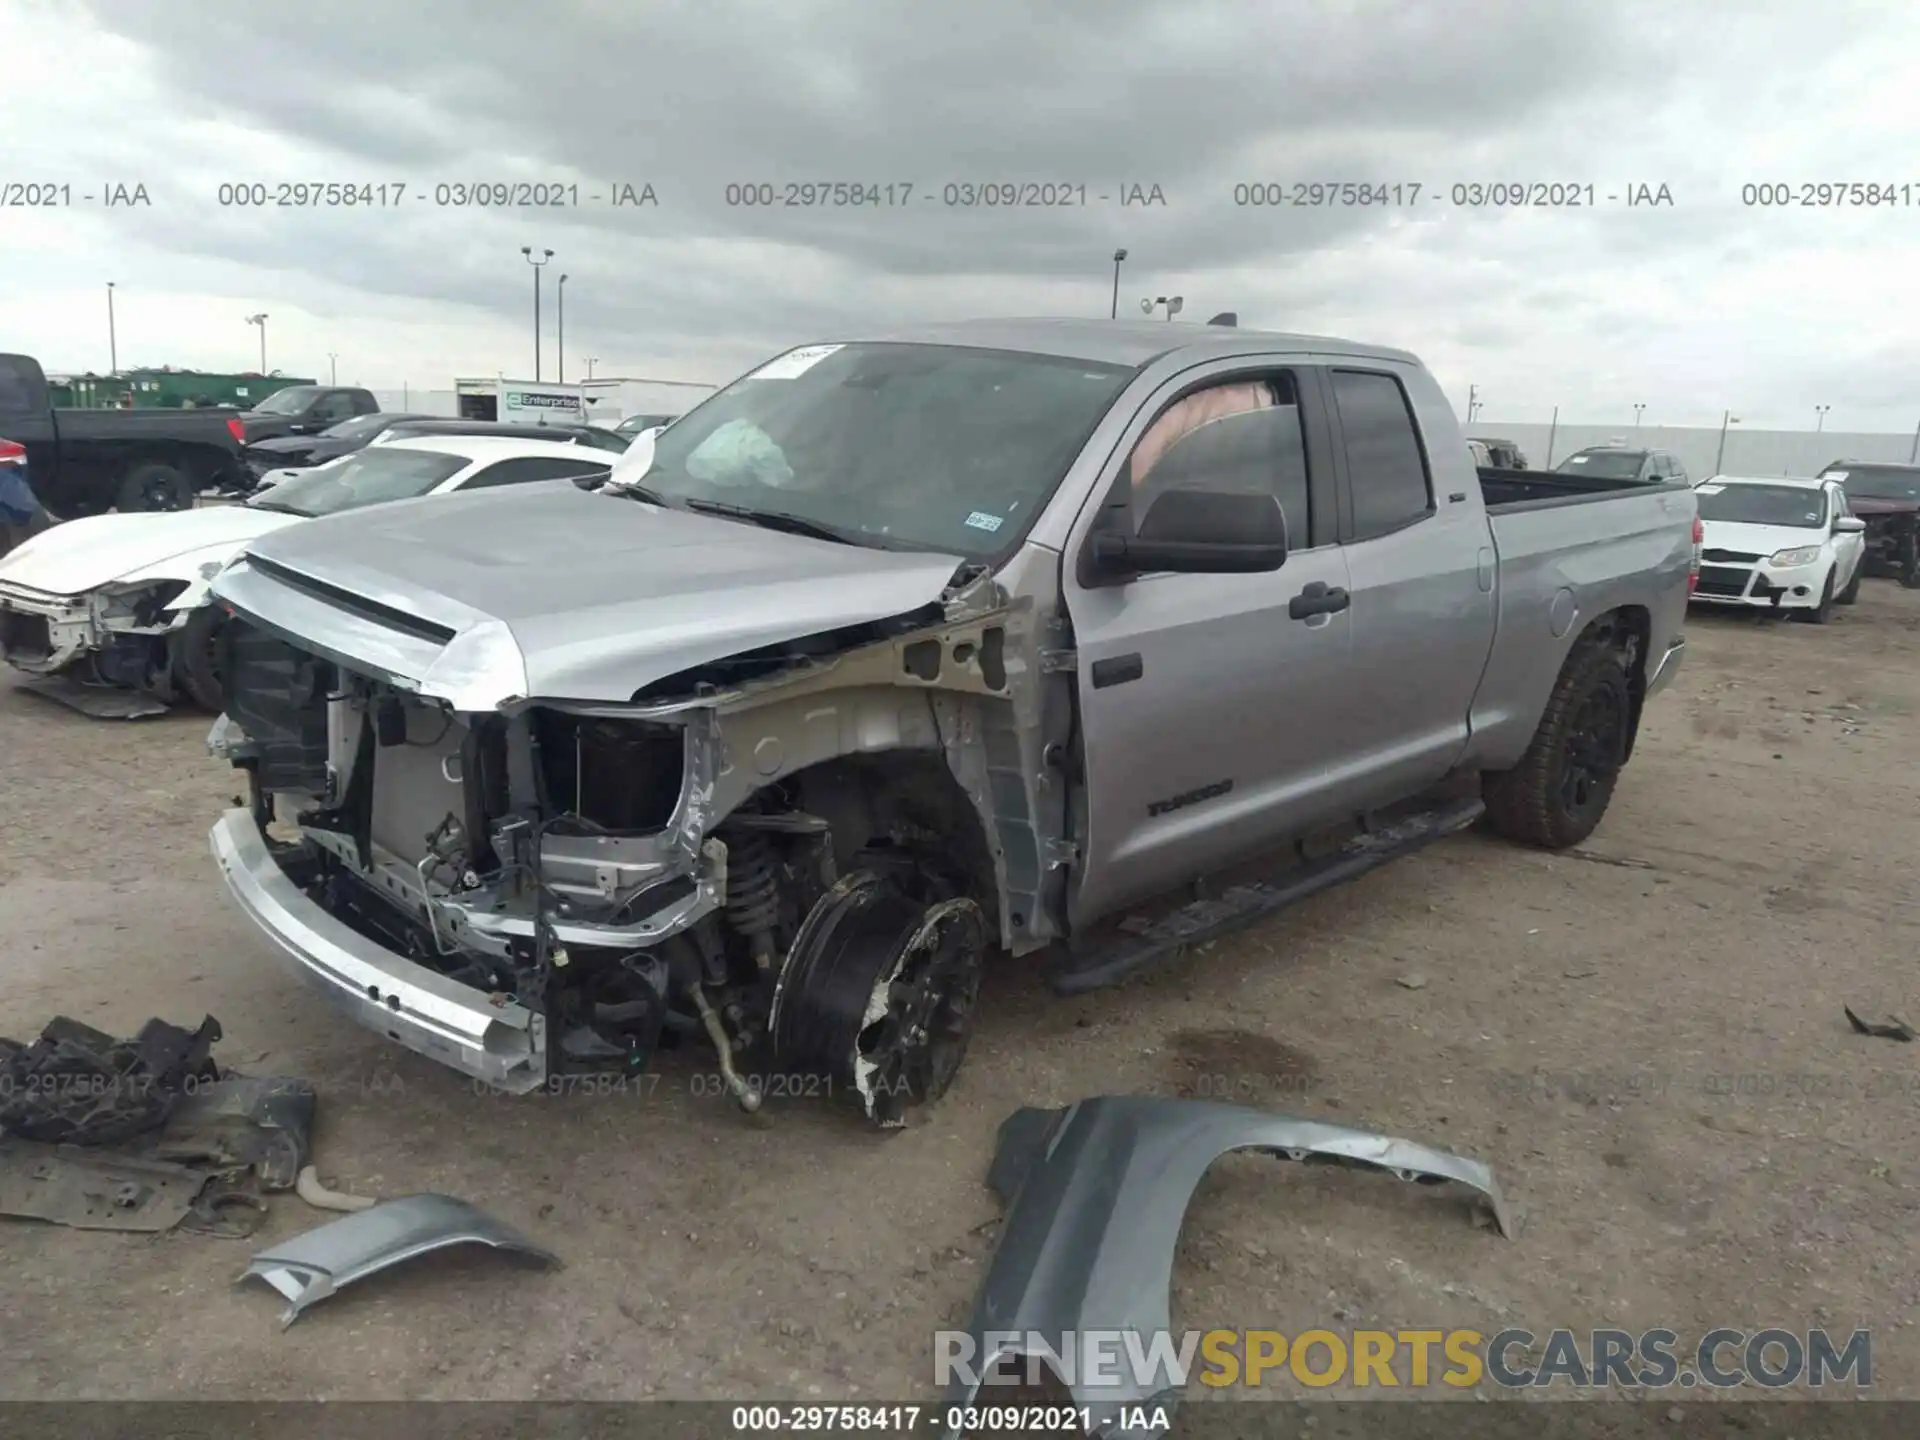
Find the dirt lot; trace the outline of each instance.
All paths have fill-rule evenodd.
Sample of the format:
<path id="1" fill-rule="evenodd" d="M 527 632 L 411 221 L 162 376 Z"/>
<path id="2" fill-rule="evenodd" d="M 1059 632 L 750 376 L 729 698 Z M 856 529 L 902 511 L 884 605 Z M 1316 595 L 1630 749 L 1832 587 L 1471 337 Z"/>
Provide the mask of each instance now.
<path id="1" fill-rule="evenodd" d="M 1488 1159 L 1523 1219 L 1514 1244 L 1473 1226 L 1458 1194 L 1241 1157 L 1217 1167 L 1190 1213 L 1176 1278 L 1176 1325 L 1574 1327 L 1872 1327 L 1877 1393 L 1920 1398 L 1920 1254 L 1915 1247 L 1920 1048 L 1850 1034 L 1840 1008 L 1920 1020 L 1912 979 L 1920 686 L 1920 595 L 1878 580 L 1829 628 L 1699 616 L 1683 675 L 1653 706 L 1611 812 L 1585 854 L 1549 857 L 1475 834 L 1448 841 L 1121 992 L 1057 1002 L 1011 963 L 990 978 L 981 1031 L 956 1091 L 921 1127 L 881 1140 L 820 1102 L 784 1102 L 764 1130 L 732 1113 L 697 1062 L 669 1059 L 651 1089 L 600 1097 L 497 1099 L 335 1017 L 271 964 L 221 896 L 202 837 L 234 784 L 202 750 L 204 718 L 92 722 L 0 685 L 0 1033 L 27 1039 L 59 1011 L 124 1034 L 150 1015 L 223 1022 L 228 1065 L 311 1078 L 321 1090 L 318 1160 L 330 1182 L 371 1194 L 441 1190 L 467 1197 L 552 1244 L 569 1264 L 549 1275 L 486 1254 L 444 1256 L 355 1286 L 281 1334 L 265 1286 L 232 1286 L 252 1245 L 197 1236 L 123 1237 L 0 1221 L 0 1384 L 8 1398 L 199 1396 L 222 1398 L 921 1398 L 929 1391 L 931 1329 L 964 1323 L 999 1209 L 982 1182 L 997 1124 L 1010 1109 L 1105 1092 L 1232 1090 L 1257 1103 L 1391 1132 Z M 280 1196 L 263 1234 L 283 1238 L 325 1218 Z"/>

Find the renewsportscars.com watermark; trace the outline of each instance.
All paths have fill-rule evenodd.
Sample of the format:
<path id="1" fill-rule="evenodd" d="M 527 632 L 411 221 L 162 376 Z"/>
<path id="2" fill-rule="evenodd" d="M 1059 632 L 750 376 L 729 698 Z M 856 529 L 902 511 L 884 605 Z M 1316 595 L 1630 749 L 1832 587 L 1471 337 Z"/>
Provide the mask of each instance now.
<path id="1" fill-rule="evenodd" d="M 1851 1385 L 1862 1390 L 1872 1386 L 1872 1332 L 1859 1329 L 1838 1337 L 1821 1328 L 1801 1331 L 1772 1327 L 1752 1331 L 1730 1328 L 1711 1329 L 1689 1348 L 1674 1330 L 1556 1329 L 1543 1336 L 1519 1328 L 1491 1334 L 1462 1329 L 1310 1329 L 1292 1335 L 1276 1330 L 1221 1330 L 1153 1333 L 1113 1330 L 1058 1333 L 988 1331 L 980 1344 L 963 1331 L 934 1332 L 936 1385 L 1011 1386 L 1045 1384 L 1050 1376 L 1077 1388 L 1125 1387 L 1141 1394 L 1196 1383 L 1207 1387 L 1258 1386 L 1271 1374 L 1319 1389 L 1345 1383 L 1357 1388 L 1475 1387 L 1485 1381 L 1507 1389 L 1552 1387 L 1666 1389 Z"/>

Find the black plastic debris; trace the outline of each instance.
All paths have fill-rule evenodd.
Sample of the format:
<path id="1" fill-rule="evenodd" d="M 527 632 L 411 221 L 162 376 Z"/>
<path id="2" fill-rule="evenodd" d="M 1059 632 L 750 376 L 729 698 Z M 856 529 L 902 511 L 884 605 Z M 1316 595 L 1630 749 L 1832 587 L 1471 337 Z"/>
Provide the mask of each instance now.
<path id="1" fill-rule="evenodd" d="M 1854 1033 L 1908 1043 L 1914 1042 L 1917 1033 L 1911 1026 L 1895 1017 L 1887 1023 L 1872 1023 L 1864 1021 L 1848 1007 L 1843 1006 L 1843 1010 Z"/>
<path id="2" fill-rule="evenodd" d="M 220 1079 L 209 1050 L 223 1035 L 218 1021 L 209 1015 L 192 1032 L 154 1017 L 132 1039 L 121 1039 L 67 1017 L 57 1015 L 30 1046 L 0 1038 L 0 1132 L 43 1143 L 85 1146 L 117 1145 L 164 1126 L 187 1088 Z"/>

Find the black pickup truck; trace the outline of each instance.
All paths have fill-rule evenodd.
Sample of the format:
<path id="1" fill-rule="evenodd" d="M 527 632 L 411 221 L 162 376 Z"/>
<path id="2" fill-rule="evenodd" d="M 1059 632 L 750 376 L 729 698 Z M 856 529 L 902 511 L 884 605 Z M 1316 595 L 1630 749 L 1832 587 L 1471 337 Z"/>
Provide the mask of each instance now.
<path id="1" fill-rule="evenodd" d="M 29 482 L 44 510 L 57 519 L 118 510 L 176 510 L 190 507 L 197 493 L 207 488 L 242 489 L 251 478 L 239 459 L 245 435 L 242 412 L 226 409 L 57 410 L 51 405 L 43 368 L 30 356 L 0 353 L 0 437 L 25 446 Z"/>

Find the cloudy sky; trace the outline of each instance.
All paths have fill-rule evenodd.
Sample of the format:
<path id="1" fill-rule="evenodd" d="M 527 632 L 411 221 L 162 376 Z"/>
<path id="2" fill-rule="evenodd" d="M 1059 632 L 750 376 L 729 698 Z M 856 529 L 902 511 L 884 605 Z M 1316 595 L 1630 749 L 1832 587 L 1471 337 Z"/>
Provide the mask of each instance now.
<path id="1" fill-rule="evenodd" d="M 115 281 L 120 361 L 226 369 L 257 364 L 259 335 L 242 317 L 266 311 L 269 366 L 359 384 L 447 389 L 455 374 L 532 373 L 532 279 L 521 246 L 556 252 L 546 273 L 545 375 L 554 376 L 554 280 L 566 273 L 566 372 L 723 381 L 786 345 L 911 321 L 980 315 L 1109 313 L 1113 249 L 1125 246 L 1119 305 L 1178 293 L 1193 320 L 1232 308 L 1245 324 L 1402 344 L 1428 359 L 1461 409 L 1477 384 L 1486 420 L 1617 422 L 1716 424 L 1728 405 L 1751 426 L 1807 427 L 1828 403 L 1827 429 L 1911 431 L 1920 412 L 1920 99 L 1911 82 L 1920 10 L 1852 0 L 1563 4 L 1502 0 L 1416 6 L 1367 0 L 777 0 L 433 0 L 280 5 L 209 0 L 1 0 L 0 347 L 37 354 L 51 372 L 107 367 L 106 282 Z M 1237 205 L 1235 187 L 1330 182 L 1400 185 L 1399 204 Z M 345 208 L 221 204 L 231 190 L 315 182 L 387 187 L 387 203 Z M 1894 206 L 1747 205 L 1743 186 L 1840 183 L 1892 186 Z M 894 185 L 892 205 L 728 203 L 816 181 Z M 1455 203 L 1456 188 L 1541 183 L 1595 200 L 1578 209 Z M 460 190 L 523 182 L 565 188 L 566 205 L 505 209 L 460 204 Z M 984 187 L 1010 183 L 1067 189 L 1067 206 L 983 206 Z M 25 186 L 70 186 L 70 204 L 21 207 Z M 105 205 L 113 185 L 144 186 L 150 204 Z M 1672 204 L 1628 206 L 1642 184 Z M 658 203 L 617 206 L 620 185 Z"/>

